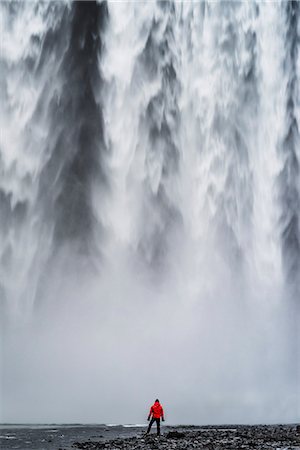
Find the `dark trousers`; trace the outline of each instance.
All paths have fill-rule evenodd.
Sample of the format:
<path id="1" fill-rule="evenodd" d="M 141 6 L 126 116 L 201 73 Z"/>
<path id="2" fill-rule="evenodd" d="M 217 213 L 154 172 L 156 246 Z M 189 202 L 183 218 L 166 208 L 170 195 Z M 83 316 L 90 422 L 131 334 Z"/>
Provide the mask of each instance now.
<path id="1" fill-rule="evenodd" d="M 156 422 L 157 428 L 157 435 L 160 435 L 160 418 L 154 418 L 152 417 L 149 424 L 147 432 L 147 434 L 149 433 L 154 422 Z"/>

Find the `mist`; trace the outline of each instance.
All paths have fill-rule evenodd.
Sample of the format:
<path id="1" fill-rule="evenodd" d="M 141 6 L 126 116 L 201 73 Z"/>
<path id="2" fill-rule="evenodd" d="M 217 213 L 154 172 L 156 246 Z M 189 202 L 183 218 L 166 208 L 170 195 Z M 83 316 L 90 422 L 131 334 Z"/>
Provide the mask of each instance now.
<path id="1" fill-rule="evenodd" d="M 7 423 L 145 423 L 150 404 L 158 397 L 163 405 L 167 422 L 174 424 L 289 423 L 300 419 L 299 364 L 299 293 L 300 289 L 299 168 L 299 5 L 295 2 L 282 3 L 246 2 L 2 2 L 1 95 L 0 201 L 1 421 Z"/>

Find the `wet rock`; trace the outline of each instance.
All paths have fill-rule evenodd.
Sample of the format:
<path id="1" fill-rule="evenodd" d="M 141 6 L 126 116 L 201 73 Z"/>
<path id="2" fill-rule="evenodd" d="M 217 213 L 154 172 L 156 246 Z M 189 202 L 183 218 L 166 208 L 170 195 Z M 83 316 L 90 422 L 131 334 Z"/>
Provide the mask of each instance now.
<path id="1" fill-rule="evenodd" d="M 168 432 L 167 436 L 165 436 L 169 439 L 171 438 L 174 439 L 180 439 L 185 437 L 185 433 L 180 432 L 175 430 L 176 431 L 172 431 Z"/>

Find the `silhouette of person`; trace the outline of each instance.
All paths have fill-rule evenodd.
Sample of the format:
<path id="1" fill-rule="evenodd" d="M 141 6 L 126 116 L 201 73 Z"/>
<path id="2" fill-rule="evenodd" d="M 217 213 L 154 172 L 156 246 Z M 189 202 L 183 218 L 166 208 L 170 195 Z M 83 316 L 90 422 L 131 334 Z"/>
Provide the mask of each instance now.
<path id="1" fill-rule="evenodd" d="M 164 412 L 163 408 L 158 399 L 156 399 L 154 404 L 151 406 L 147 421 L 150 421 L 146 434 L 149 434 L 152 426 L 154 422 L 156 422 L 157 428 L 157 435 L 160 435 L 160 417 L 164 422 Z"/>

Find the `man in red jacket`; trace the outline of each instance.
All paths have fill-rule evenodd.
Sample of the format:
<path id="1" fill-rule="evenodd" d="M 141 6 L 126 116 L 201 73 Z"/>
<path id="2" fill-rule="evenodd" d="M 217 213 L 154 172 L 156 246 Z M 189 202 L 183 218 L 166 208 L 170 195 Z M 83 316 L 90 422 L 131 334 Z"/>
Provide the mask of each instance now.
<path id="1" fill-rule="evenodd" d="M 160 435 L 160 419 L 161 417 L 163 422 L 164 420 L 164 413 L 163 408 L 160 403 L 158 399 L 156 399 L 154 404 L 151 406 L 150 410 L 147 421 L 149 421 L 151 417 L 151 420 L 149 424 L 148 429 L 146 434 L 150 434 L 149 433 L 154 422 L 156 422 L 157 428 L 157 435 Z"/>

